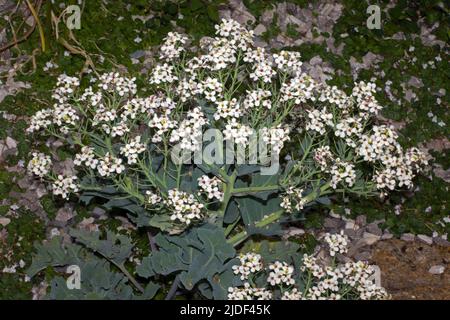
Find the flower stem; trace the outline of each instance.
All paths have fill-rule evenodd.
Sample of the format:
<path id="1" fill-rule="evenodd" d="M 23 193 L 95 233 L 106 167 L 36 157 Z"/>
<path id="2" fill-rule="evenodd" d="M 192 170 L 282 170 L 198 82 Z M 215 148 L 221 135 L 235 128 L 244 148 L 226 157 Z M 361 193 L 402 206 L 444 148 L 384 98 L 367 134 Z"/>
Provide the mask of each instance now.
<path id="1" fill-rule="evenodd" d="M 262 191 L 266 191 L 277 190 L 281 188 L 281 186 L 279 185 L 269 185 L 271 186 L 252 187 L 239 188 L 233 189 L 233 194 L 246 193 L 253 193 Z"/>
<path id="2" fill-rule="evenodd" d="M 271 223 L 272 223 L 282 217 L 284 210 L 280 210 L 275 212 L 274 212 L 266 217 L 255 224 L 256 227 L 261 228 L 266 226 Z M 314 191 L 307 195 L 304 199 L 306 204 L 307 203 L 311 202 L 322 195 L 330 186 L 330 181 L 321 186 L 318 193 Z M 239 244 L 246 240 L 248 236 L 246 231 L 243 231 L 233 236 L 226 241 L 234 246 L 240 245 Z"/>

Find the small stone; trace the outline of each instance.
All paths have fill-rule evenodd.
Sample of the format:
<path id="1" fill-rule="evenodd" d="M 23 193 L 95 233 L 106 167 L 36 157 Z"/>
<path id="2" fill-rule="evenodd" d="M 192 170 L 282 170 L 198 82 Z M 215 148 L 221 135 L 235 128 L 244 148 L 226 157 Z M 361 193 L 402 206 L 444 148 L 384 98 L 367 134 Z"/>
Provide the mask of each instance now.
<path id="1" fill-rule="evenodd" d="M 50 238 L 57 237 L 55 236 L 60 236 L 61 234 L 58 228 L 52 228 L 50 231 Z"/>
<path id="2" fill-rule="evenodd" d="M 366 216 L 362 215 L 359 215 L 356 219 L 356 224 L 360 225 L 358 226 L 363 226 L 367 224 Z"/>
<path id="3" fill-rule="evenodd" d="M 78 225 L 78 228 L 82 230 L 94 232 L 99 230 L 98 227 L 99 225 L 94 223 L 95 221 L 96 220 L 92 217 L 88 218 L 84 218 Z"/>
<path id="4" fill-rule="evenodd" d="M 337 214 L 332 210 L 329 211 L 329 216 L 336 219 L 341 219 L 341 215 Z"/>
<path id="5" fill-rule="evenodd" d="M 5 217 L 1 217 L 0 220 L 0 225 L 4 226 L 5 228 L 11 221 L 10 219 Z"/>
<path id="6" fill-rule="evenodd" d="M 255 46 L 259 47 L 263 47 L 263 48 L 268 46 L 268 43 L 265 41 L 261 40 L 257 38 L 256 38 L 254 42 L 255 44 Z"/>
<path id="7" fill-rule="evenodd" d="M 389 233 L 390 232 L 386 232 L 381 236 L 381 240 L 386 240 L 391 239 L 393 238 L 393 234 Z"/>
<path id="8" fill-rule="evenodd" d="M 344 234 L 351 238 L 352 240 L 358 238 L 357 230 L 353 229 L 349 229 L 347 227 L 344 231 Z"/>
<path id="9" fill-rule="evenodd" d="M 105 215 L 106 212 L 107 211 L 102 208 L 100 207 L 95 207 L 92 212 L 93 216 L 99 218 Z"/>
<path id="10" fill-rule="evenodd" d="M 354 259 L 358 261 L 366 261 L 370 260 L 372 256 L 370 252 L 366 251 L 361 251 L 363 252 L 359 252 L 354 255 Z"/>
<path id="11" fill-rule="evenodd" d="M 348 229 L 355 230 L 359 229 L 359 225 L 358 227 L 353 220 L 348 220 L 350 221 L 347 221 L 345 225 L 345 229 Z"/>
<path id="12" fill-rule="evenodd" d="M 438 245 L 448 247 L 450 246 L 450 242 L 446 240 L 441 238 L 442 237 L 436 237 L 434 238 L 433 239 L 434 243 L 436 243 Z"/>
<path id="13" fill-rule="evenodd" d="M 430 268 L 428 272 L 431 274 L 437 275 L 440 274 L 444 273 L 445 269 L 445 267 L 441 265 L 435 265 Z"/>
<path id="14" fill-rule="evenodd" d="M 266 32 L 267 30 L 267 29 L 263 24 L 259 24 L 254 30 L 254 35 L 259 36 Z"/>
<path id="15" fill-rule="evenodd" d="M 329 218 L 325 218 L 324 223 L 324 227 L 328 229 L 339 229 L 343 226 L 344 222 L 343 221 L 339 219 Z"/>
<path id="16" fill-rule="evenodd" d="M 376 235 L 381 236 L 383 233 L 380 227 L 375 223 L 372 223 L 368 225 L 366 229 L 367 229 L 368 232 Z"/>
<path id="17" fill-rule="evenodd" d="M 368 232 L 364 232 L 363 237 L 364 240 L 367 245 L 371 245 L 377 242 L 381 237 L 375 234 L 370 233 Z"/>
<path id="18" fill-rule="evenodd" d="M 411 242 L 415 240 L 415 235 L 410 233 L 405 233 L 407 234 L 403 234 L 401 237 L 401 240 Z"/>
<path id="19" fill-rule="evenodd" d="M 360 249 L 366 246 L 367 244 L 365 239 L 360 239 L 358 240 L 353 242 L 349 245 L 347 254 L 349 257 L 353 257 L 358 253 Z"/>
<path id="20" fill-rule="evenodd" d="M 17 148 L 17 142 L 13 139 L 9 137 L 7 137 L 5 141 L 6 142 L 6 146 L 10 149 L 14 149 Z"/>
<path id="21" fill-rule="evenodd" d="M 433 241 L 434 240 L 430 237 L 426 235 L 421 234 L 417 236 L 418 240 L 419 240 L 429 245 L 432 245 Z"/>
<path id="22" fill-rule="evenodd" d="M 66 223 L 74 217 L 74 214 L 73 209 L 68 206 L 65 206 L 57 211 L 57 216 L 56 214 L 55 220 L 59 222 Z"/>
<path id="23" fill-rule="evenodd" d="M 305 230 L 304 229 L 292 227 L 288 229 L 287 234 L 289 237 L 294 236 L 300 236 L 304 234 L 305 234 Z"/>
<path id="24" fill-rule="evenodd" d="M 138 50 L 130 54 L 130 57 L 134 59 L 138 59 L 145 55 L 147 53 L 143 50 Z"/>

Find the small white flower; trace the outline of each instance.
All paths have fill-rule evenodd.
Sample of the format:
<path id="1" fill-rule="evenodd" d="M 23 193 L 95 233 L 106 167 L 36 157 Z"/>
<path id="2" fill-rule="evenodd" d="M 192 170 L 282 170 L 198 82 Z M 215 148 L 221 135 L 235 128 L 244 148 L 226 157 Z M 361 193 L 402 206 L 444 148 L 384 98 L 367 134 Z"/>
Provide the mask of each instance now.
<path id="1" fill-rule="evenodd" d="M 224 200 L 223 199 L 223 192 L 220 190 L 221 188 L 222 183 L 219 178 L 215 177 L 211 178 L 206 175 L 204 175 L 199 178 L 198 179 L 198 184 L 202 191 L 206 193 L 208 199 L 216 199 L 220 201 Z"/>
<path id="2" fill-rule="evenodd" d="M 187 226 L 191 224 L 194 220 L 198 220 L 202 219 L 202 211 L 204 206 L 195 199 L 193 195 L 176 189 L 172 189 L 168 191 L 168 198 L 165 203 L 169 209 L 173 211 L 170 217 L 170 219 L 174 221 L 176 220 L 183 224 Z"/>
<path id="3" fill-rule="evenodd" d="M 267 280 L 268 283 L 273 286 L 278 285 L 285 285 L 289 286 L 295 284 L 295 280 L 292 278 L 294 271 L 294 267 L 289 265 L 285 262 L 276 261 L 268 266 L 270 271 Z"/>
<path id="4" fill-rule="evenodd" d="M 40 153 L 35 152 L 31 155 L 33 156 L 29 163 L 27 168 L 29 173 L 31 173 L 41 178 L 42 178 L 47 175 L 50 171 L 50 170 L 52 163 L 50 156 Z"/>
<path id="5" fill-rule="evenodd" d="M 54 195 L 60 195 L 65 199 L 69 199 L 70 192 L 71 193 L 75 193 L 79 191 L 79 187 L 77 183 L 76 184 L 77 178 L 76 176 L 69 176 L 65 177 L 62 175 L 58 175 L 57 180 L 54 181 L 52 185 L 52 190 Z"/>
<path id="6" fill-rule="evenodd" d="M 328 233 L 326 234 L 324 239 L 327 244 L 328 244 L 331 256 L 335 256 L 336 253 L 344 254 L 347 252 L 348 238 L 344 233 L 342 230 L 340 234 L 332 234 Z"/>
<path id="7" fill-rule="evenodd" d="M 139 154 L 143 153 L 146 149 L 145 145 L 141 142 L 141 136 L 136 136 L 135 138 L 130 140 L 125 146 L 120 149 L 120 153 L 124 155 L 127 159 L 127 163 L 131 165 L 137 163 L 137 161 Z"/>
<path id="8" fill-rule="evenodd" d="M 249 252 L 251 253 L 240 254 L 239 258 L 240 262 L 240 265 L 235 265 L 232 267 L 234 274 L 239 275 L 241 280 L 245 280 L 249 278 L 250 275 L 258 272 L 262 270 L 263 268 L 262 258 L 261 255 Z"/>

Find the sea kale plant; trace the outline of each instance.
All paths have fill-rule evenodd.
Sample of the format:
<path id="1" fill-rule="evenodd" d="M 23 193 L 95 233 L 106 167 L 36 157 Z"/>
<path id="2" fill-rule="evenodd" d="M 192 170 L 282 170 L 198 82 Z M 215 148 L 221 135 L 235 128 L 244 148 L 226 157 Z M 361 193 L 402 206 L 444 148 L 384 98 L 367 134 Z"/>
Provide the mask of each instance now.
<path id="1" fill-rule="evenodd" d="M 397 141 L 397 134 L 391 127 L 377 123 L 375 117 L 381 108 L 374 96 L 376 89 L 373 83 L 358 82 L 347 92 L 314 80 L 303 72 L 299 52 L 287 51 L 272 54 L 254 45 L 252 33 L 233 20 L 223 20 L 216 28 L 217 36 L 201 43 L 200 50 L 193 47 L 186 36 L 173 32 L 169 33 L 160 49 L 159 61 L 151 72 L 147 85 L 139 89 L 135 80 L 116 73 L 103 74 L 87 84 L 75 77 L 60 75 L 52 96 L 54 100 L 53 108 L 41 110 L 32 117 L 28 133 L 56 137 L 76 151 L 74 159 L 75 171 L 65 172 L 53 167 L 51 156 L 38 152 L 33 153 L 27 169 L 50 186 L 54 195 L 68 199 L 76 195 L 83 204 L 100 203 L 106 208 L 124 213 L 148 242 L 149 254 L 137 253 L 134 243 L 128 235 L 71 229 L 69 239 L 57 236 L 45 244 L 37 246 L 37 254 L 29 271 L 31 277 L 50 266 L 58 268 L 74 264 L 81 269 L 81 287 L 70 291 L 63 277 L 57 276 L 51 282 L 50 298 L 147 298 L 185 294 L 196 297 L 223 299 L 249 296 L 236 293 L 237 288 L 252 285 L 236 275 L 236 266 L 246 259 L 267 265 L 270 270 L 266 279 L 269 286 L 279 285 L 278 274 L 296 273 L 295 288 L 288 276 L 284 277 L 282 298 L 318 297 L 313 288 L 303 285 L 307 269 L 315 268 L 311 257 L 305 258 L 303 270 L 297 244 L 278 240 L 286 224 L 300 221 L 316 205 L 329 203 L 330 196 L 343 193 L 364 196 L 385 195 L 388 191 L 411 186 L 414 176 L 427 161 L 416 147 L 404 151 Z M 330 283 L 327 297 L 348 297 Z M 353 297 L 370 298 L 385 296 L 379 293 Z M 262 293 L 250 297 L 267 299 L 273 295 Z M 329 278 L 314 274 L 318 283 Z"/>

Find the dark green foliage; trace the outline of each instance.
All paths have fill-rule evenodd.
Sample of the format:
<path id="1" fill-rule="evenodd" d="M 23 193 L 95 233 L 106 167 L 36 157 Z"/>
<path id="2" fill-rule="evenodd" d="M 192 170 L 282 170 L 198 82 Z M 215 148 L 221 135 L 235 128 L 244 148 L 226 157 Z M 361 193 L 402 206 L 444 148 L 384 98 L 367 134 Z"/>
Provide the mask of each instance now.
<path id="1" fill-rule="evenodd" d="M 234 262 L 235 251 L 232 245 L 228 244 L 221 229 L 215 226 L 206 224 L 200 227 L 194 228 L 180 236 L 167 236 L 160 234 L 154 238 L 159 249 L 157 252 L 153 252 L 147 257 L 142 260 L 142 264 L 137 267 L 137 273 L 144 278 L 148 278 L 153 277 L 159 274 L 164 275 L 176 274 L 184 288 L 191 290 L 197 285 L 201 285 L 204 292 L 211 292 L 214 297 L 223 299 L 226 295 L 227 288 L 232 285 L 233 278 L 228 271 Z"/>

